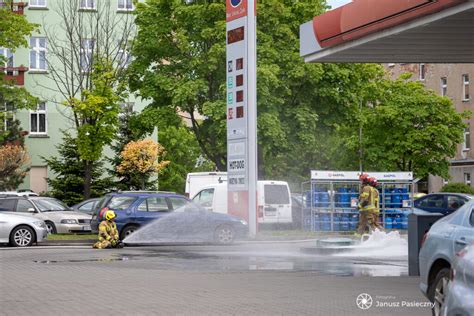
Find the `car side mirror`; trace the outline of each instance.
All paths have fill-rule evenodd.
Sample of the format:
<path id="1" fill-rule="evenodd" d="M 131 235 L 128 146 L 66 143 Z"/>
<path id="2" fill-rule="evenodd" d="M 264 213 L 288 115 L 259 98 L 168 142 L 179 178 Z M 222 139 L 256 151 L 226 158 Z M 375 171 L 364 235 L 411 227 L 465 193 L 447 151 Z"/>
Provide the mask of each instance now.
<path id="1" fill-rule="evenodd" d="M 27 212 L 32 213 L 36 213 L 36 210 L 33 208 L 29 208 L 28 207 Z"/>

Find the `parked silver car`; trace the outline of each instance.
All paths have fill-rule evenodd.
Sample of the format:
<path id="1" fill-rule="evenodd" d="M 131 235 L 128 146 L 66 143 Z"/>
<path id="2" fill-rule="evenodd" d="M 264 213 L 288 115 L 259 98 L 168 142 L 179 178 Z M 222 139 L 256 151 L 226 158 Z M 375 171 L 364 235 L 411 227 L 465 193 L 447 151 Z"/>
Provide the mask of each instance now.
<path id="1" fill-rule="evenodd" d="M 474 244 L 472 244 L 459 253 L 458 254 L 455 266 L 451 271 L 451 281 L 448 288 L 448 292 L 443 309 L 443 315 L 446 316 L 454 315 L 461 316 L 469 316 L 474 314 Z"/>
<path id="2" fill-rule="evenodd" d="M 474 243 L 474 201 L 470 201 L 453 213 L 437 221 L 425 236 L 423 244 L 419 254 L 419 264 L 421 281 L 420 286 L 421 291 L 435 304 L 433 310 L 433 315 L 440 315 L 443 306 L 445 301 L 446 293 L 449 282 L 449 272 L 455 261 L 456 254 L 469 244 Z"/>
<path id="3" fill-rule="evenodd" d="M 0 243 L 8 243 L 13 246 L 22 247 L 30 246 L 36 242 L 40 242 L 47 237 L 47 229 L 44 221 L 38 219 L 33 217 L 16 215 L 9 213 L 0 213 Z"/>
<path id="4" fill-rule="evenodd" d="M 90 232 L 91 228 L 90 223 L 91 219 L 91 215 L 73 211 L 64 204 L 58 200 L 53 198 L 39 197 L 9 197 L 0 199 L 0 212 L 14 212 L 20 214 L 27 214 L 45 222 L 49 233 L 75 233 Z"/>

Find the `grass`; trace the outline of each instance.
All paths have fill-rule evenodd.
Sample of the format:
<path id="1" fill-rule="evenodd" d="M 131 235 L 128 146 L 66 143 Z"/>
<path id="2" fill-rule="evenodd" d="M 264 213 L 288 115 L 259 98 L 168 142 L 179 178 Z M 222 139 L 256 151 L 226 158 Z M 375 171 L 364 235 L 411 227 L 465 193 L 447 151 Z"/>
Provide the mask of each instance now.
<path id="1" fill-rule="evenodd" d="M 82 240 L 93 239 L 97 239 L 97 234 L 50 234 L 52 235 L 48 235 L 47 240 Z"/>

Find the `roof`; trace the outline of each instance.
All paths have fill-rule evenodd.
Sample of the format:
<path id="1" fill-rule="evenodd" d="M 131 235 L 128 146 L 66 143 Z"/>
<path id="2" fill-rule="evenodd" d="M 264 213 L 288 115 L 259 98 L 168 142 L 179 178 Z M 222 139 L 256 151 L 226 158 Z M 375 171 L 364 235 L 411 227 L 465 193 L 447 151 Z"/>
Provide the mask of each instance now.
<path id="1" fill-rule="evenodd" d="M 353 0 L 353 2 L 331 11 L 327 12 L 300 26 L 300 55 L 308 62 L 376 62 L 387 63 L 392 62 L 401 63 L 405 62 L 450 63 L 474 63 L 474 1 L 462 0 L 396 0 Z"/>

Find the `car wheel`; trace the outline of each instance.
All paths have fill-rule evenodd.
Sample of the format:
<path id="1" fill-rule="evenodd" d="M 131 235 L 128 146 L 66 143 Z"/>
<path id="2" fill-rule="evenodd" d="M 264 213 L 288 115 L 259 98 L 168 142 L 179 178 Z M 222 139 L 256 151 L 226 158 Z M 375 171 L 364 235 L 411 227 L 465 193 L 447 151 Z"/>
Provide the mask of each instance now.
<path id="1" fill-rule="evenodd" d="M 139 226 L 135 225 L 130 225 L 126 227 L 122 230 L 120 237 L 121 240 L 123 240 L 127 237 L 133 233 L 137 230 L 138 230 Z"/>
<path id="2" fill-rule="evenodd" d="M 53 222 L 47 221 L 45 221 L 46 227 L 49 235 L 50 234 L 56 234 L 57 232 L 56 228 Z"/>
<path id="3" fill-rule="evenodd" d="M 235 234 L 234 230 L 231 226 L 227 225 L 223 225 L 218 227 L 215 231 L 214 238 L 215 242 L 219 244 L 232 244 L 235 238 Z"/>
<path id="4" fill-rule="evenodd" d="M 436 316 L 441 315 L 441 310 L 444 304 L 446 296 L 446 293 L 449 281 L 449 268 L 442 268 L 438 273 L 434 281 L 431 285 L 428 293 L 428 297 L 430 301 L 434 303 L 434 306 L 432 310 L 432 314 Z"/>
<path id="5" fill-rule="evenodd" d="M 34 230 L 27 226 L 19 226 L 13 230 L 10 236 L 10 243 L 12 246 L 19 247 L 24 247 L 31 246 L 35 240 L 35 235 Z"/>

